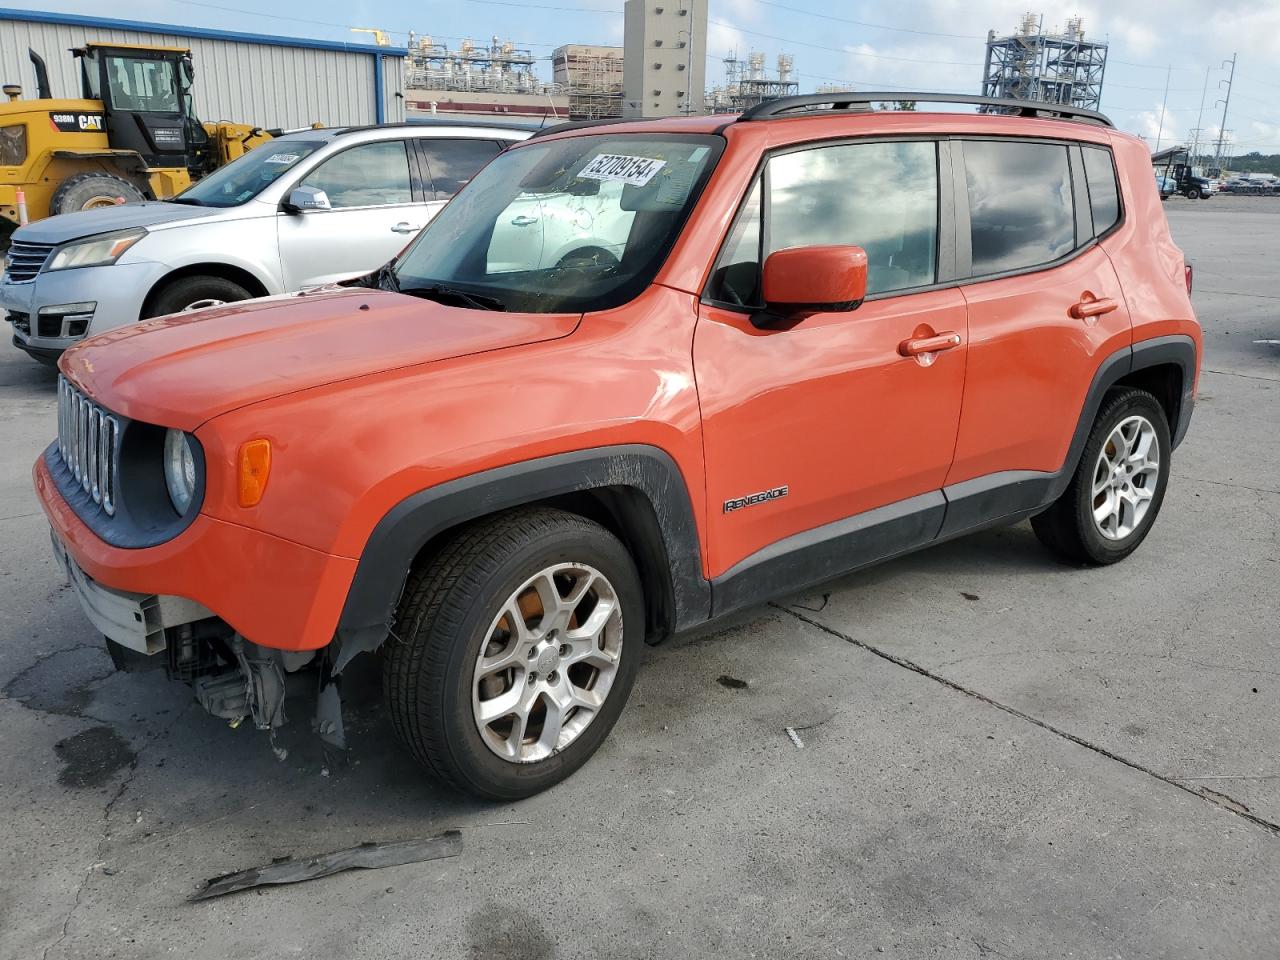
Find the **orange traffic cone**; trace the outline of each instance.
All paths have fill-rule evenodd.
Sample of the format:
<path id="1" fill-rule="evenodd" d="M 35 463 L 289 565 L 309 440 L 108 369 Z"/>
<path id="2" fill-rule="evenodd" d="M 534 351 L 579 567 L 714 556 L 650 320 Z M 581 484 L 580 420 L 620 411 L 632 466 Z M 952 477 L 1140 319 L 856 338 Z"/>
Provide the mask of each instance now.
<path id="1" fill-rule="evenodd" d="M 26 204 L 25 192 L 20 188 L 16 192 L 16 202 L 19 225 L 25 225 L 29 222 Z"/>

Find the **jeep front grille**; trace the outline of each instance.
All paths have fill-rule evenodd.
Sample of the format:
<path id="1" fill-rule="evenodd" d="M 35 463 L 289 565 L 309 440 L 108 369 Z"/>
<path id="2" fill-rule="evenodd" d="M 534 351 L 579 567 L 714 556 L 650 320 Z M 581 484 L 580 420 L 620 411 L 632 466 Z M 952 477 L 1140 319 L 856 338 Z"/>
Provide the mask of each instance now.
<path id="1" fill-rule="evenodd" d="M 66 378 L 60 375 L 58 379 L 58 446 L 64 462 L 77 482 L 110 515 L 114 515 L 116 504 L 116 480 L 121 431 L 117 419 L 77 390 Z"/>
<path id="2" fill-rule="evenodd" d="M 11 282 L 25 282 L 33 280 L 43 267 L 54 250 L 54 244 L 40 244 L 17 241 L 11 241 L 7 256 L 7 264 L 3 278 Z"/>

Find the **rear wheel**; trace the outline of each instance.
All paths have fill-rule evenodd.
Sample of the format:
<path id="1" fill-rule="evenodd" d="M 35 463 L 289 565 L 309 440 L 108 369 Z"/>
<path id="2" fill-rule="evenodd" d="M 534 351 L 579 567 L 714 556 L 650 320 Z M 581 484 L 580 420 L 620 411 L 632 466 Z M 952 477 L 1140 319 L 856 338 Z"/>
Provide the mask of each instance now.
<path id="1" fill-rule="evenodd" d="M 1196 187 L 1189 190 L 1186 195 L 1190 199 L 1203 199 L 1204 195 L 1200 188 Z"/>
<path id="2" fill-rule="evenodd" d="M 226 278 L 207 275 L 196 275 L 179 278 L 165 285 L 149 302 L 144 310 L 143 319 L 196 310 L 252 298 L 253 294 L 242 286 Z"/>
<path id="3" fill-rule="evenodd" d="M 146 198 L 133 184 L 117 176 L 98 173 L 86 173 L 73 176 L 64 181 L 55 191 L 50 202 L 50 214 L 57 215 L 116 205 L 127 202 L 141 202 Z"/>
<path id="4" fill-rule="evenodd" d="M 396 616 L 396 631 L 386 647 L 383 678 L 386 703 L 396 734 L 433 775 L 455 787 L 486 799 L 509 800 L 530 796 L 562 780 L 584 764 L 605 739 L 621 713 L 638 669 L 644 629 L 643 595 L 635 565 L 623 544 L 604 528 L 577 515 L 539 507 L 492 517 L 463 531 L 411 577 Z"/>
<path id="5" fill-rule="evenodd" d="M 1152 394 L 1135 388 L 1119 388 L 1109 393 L 1098 415 L 1069 487 L 1052 506 L 1032 519 L 1032 527 L 1042 543 L 1061 556 L 1072 561 L 1100 565 L 1117 562 L 1136 550 L 1151 528 L 1161 508 L 1170 470 L 1171 437 L 1164 410 Z"/>

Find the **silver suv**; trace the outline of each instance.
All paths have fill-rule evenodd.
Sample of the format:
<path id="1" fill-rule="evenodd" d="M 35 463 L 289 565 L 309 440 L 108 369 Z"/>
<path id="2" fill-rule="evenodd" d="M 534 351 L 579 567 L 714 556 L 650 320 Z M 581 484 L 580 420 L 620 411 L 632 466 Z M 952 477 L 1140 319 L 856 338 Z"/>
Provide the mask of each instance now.
<path id="1" fill-rule="evenodd" d="M 285 293 L 366 273 L 391 260 L 473 174 L 508 144 L 527 138 L 532 131 L 495 126 L 415 125 L 297 131 L 272 141 L 203 179 L 171 201 L 130 204 L 57 216 L 19 228 L 13 235 L 0 290 L 0 303 L 13 327 L 13 344 L 39 360 L 54 362 L 63 350 L 86 336 L 142 319 L 255 297 Z"/>

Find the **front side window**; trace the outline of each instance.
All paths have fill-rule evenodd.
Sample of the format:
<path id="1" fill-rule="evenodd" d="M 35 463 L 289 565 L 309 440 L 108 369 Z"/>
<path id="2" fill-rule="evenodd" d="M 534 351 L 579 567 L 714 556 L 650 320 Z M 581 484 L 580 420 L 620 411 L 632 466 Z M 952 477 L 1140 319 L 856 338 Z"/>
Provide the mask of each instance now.
<path id="1" fill-rule="evenodd" d="M 500 152 L 502 146 L 494 141 L 452 138 L 420 141 L 420 146 L 427 161 L 429 174 L 434 185 L 434 200 L 447 200 L 460 190 L 481 168 Z"/>
<path id="2" fill-rule="evenodd" d="M 412 191 L 406 147 L 404 141 L 382 141 L 356 146 L 342 152 L 325 161 L 304 179 L 301 185 L 317 188 L 327 195 L 330 206 L 335 209 L 405 204 L 412 202 Z"/>
<path id="3" fill-rule="evenodd" d="M 108 56 L 105 61 L 106 78 L 112 107 L 120 111 L 151 113 L 180 113 L 180 98 L 174 62 L 165 60 L 140 59 L 122 56 Z"/>
<path id="4" fill-rule="evenodd" d="M 544 313 L 604 310 L 623 304 L 645 290 L 661 267 L 724 146 L 718 136 L 663 134 L 611 134 L 531 141 L 503 152 L 486 165 L 428 225 L 399 259 L 393 277 L 401 292 L 443 298 L 472 307 L 483 302 L 491 309 Z"/>
<path id="5" fill-rule="evenodd" d="M 1083 146 L 1082 151 L 1092 213 L 1094 235 L 1099 236 L 1111 228 L 1119 219 L 1120 207 L 1114 162 L 1110 151 L 1099 147 Z"/>
<path id="6" fill-rule="evenodd" d="M 250 200 L 272 183 L 294 168 L 305 158 L 323 147 L 325 142 L 281 139 L 264 144 L 205 177 L 172 200 L 174 202 L 198 206 L 221 207 L 237 206 Z"/>
<path id="7" fill-rule="evenodd" d="M 1044 265 L 1069 254 L 1076 246 L 1074 205 L 1067 148 L 1063 145 L 1014 141 L 967 141 L 963 146 L 971 228 L 972 272 L 977 277 Z"/>
<path id="8" fill-rule="evenodd" d="M 773 251 L 801 246 L 854 245 L 864 248 L 868 258 L 868 294 L 883 294 L 936 283 L 939 210 L 938 152 L 935 142 L 905 142 L 874 142 L 828 146 L 782 154 L 768 161 L 765 181 L 768 185 L 768 204 L 761 204 L 763 188 L 759 183 L 753 188 L 716 266 L 709 295 L 713 300 L 734 305 L 759 306 L 760 263 Z"/>

